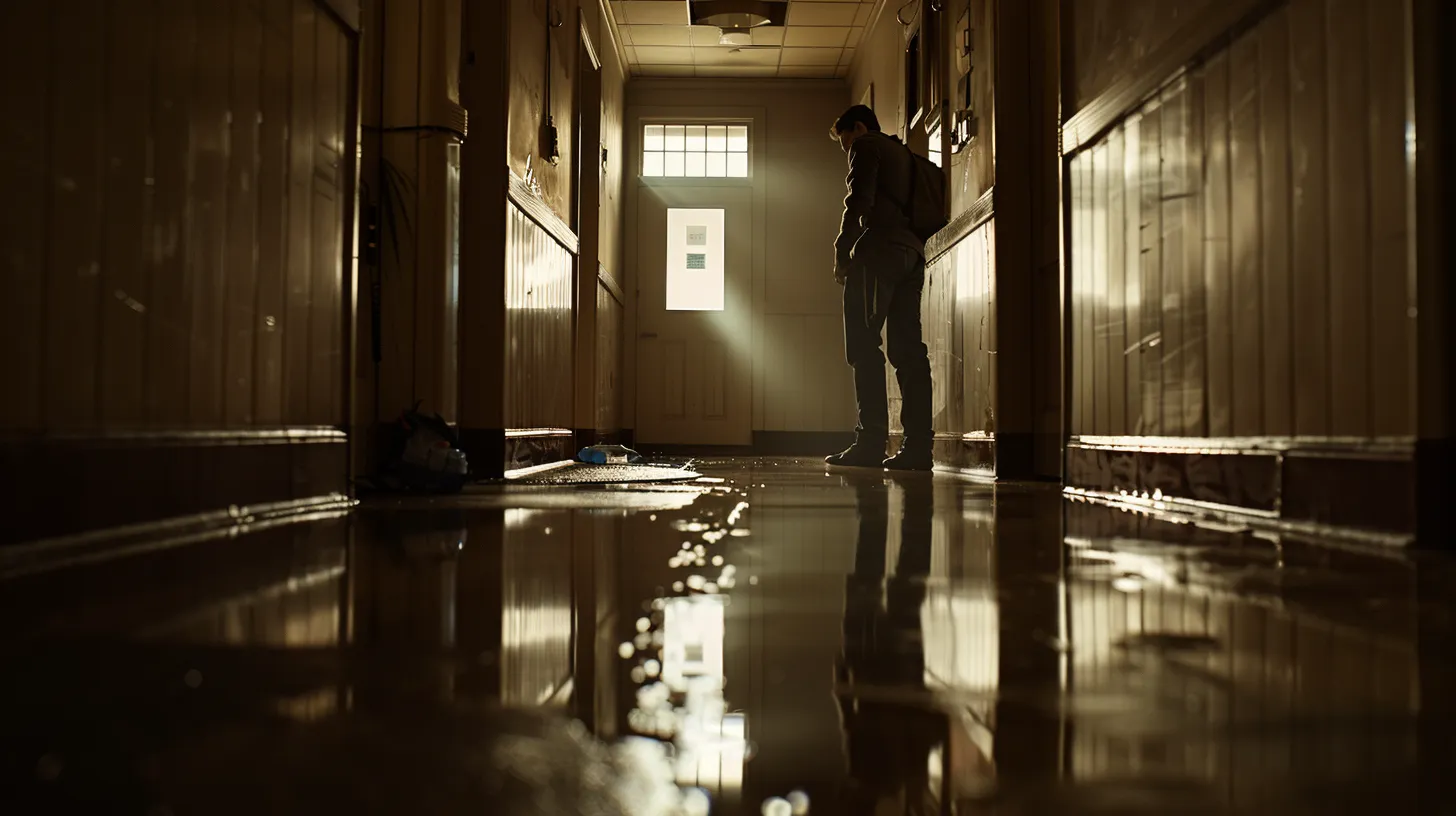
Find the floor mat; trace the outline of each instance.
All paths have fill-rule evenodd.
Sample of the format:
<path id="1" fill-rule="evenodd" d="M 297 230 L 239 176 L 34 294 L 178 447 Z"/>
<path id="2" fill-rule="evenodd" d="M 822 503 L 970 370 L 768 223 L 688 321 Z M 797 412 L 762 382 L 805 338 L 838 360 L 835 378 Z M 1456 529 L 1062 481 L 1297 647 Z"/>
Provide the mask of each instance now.
<path id="1" fill-rule="evenodd" d="M 656 465 L 599 465 L 578 464 L 570 466 L 558 468 L 509 480 L 514 484 L 551 485 L 590 485 L 640 483 L 663 483 L 687 481 L 699 478 L 702 474 L 679 467 Z"/>

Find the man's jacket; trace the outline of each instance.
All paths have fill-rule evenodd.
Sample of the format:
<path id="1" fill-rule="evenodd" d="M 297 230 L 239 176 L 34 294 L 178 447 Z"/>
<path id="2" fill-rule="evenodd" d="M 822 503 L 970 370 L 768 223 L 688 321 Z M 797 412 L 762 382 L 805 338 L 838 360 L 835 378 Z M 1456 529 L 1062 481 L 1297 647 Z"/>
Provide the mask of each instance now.
<path id="1" fill-rule="evenodd" d="M 840 268 L 849 269 L 854 245 L 862 240 L 907 247 L 923 257 L 924 243 L 911 231 L 904 207 L 909 200 L 913 167 L 908 150 L 897 138 L 878 132 L 871 132 L 855 139 L 848 154 L 849 170 L 846 181 L 847 193 L 840 231 L 835 243 L 836 261 Z"/>

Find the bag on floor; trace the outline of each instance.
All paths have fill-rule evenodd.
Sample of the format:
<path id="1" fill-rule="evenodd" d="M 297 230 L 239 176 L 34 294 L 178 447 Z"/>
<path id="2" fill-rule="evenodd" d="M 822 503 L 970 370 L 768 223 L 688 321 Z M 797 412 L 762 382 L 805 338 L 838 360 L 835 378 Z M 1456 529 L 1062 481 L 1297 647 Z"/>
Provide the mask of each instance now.
<path id="1" fill-rule="evenodd" d="M 387 464 L 385 470 L 375 482 L 383 489 L 451 493 L 460 491 L 468 479 L 468 464 L 464 452 L 459 449 L 458 433 L 437 414 L 429 415 L 419 412 L 420 402 L 413 408 L 402 413 L 395 425 L 395 435 L 385 457 Z"/>

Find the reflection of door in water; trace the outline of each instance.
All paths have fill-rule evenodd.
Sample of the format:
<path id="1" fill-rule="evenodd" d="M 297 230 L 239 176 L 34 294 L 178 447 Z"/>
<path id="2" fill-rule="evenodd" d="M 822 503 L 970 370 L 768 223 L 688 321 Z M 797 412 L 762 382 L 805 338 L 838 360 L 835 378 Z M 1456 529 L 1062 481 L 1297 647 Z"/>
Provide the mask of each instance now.
<path id="1" fill-rule="evenodd" d="M 751 189 L 723 187 L 688 188 L 643 186 L 638 200 L 638 414 L 636 440 L 662 444 L 744 445 L 751 443 L 751 264 L 752 252 Z"/>

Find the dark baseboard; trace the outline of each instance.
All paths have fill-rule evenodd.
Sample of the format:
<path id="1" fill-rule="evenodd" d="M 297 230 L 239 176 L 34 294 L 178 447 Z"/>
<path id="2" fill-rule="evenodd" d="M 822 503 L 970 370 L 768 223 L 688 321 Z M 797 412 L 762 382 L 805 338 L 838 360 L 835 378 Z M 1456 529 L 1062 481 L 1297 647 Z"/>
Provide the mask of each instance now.
<path id="1" fill-rule="evenodd" d="M 751 444 L 738 446 L 692 445 L 672 445 L 645 443 L 637 446 L 637 450 L 645 454 L 668 456 L 804 456 L 822 457 L 842 450 L 854 441 L 854 432 L 782 431 L 753 431 Z"/>
<path id="2" fill-rule="evenodd" d="M 1098 493 L 1204 504 L 1256 514 L 1284 522 L 1347 528 L 1402 535 L 1415 533 L 1415 465 L 1413 445 L 1401 443 L 1373 443 L 1280 439 L 1103 439 L 1074 438 L 1067 446 L 1066 486 Z"/>
<path id="3" fill-rule="evenodd" d="M 283 505 L 321 497 L 340 497 L 348 493 L 348 438 L 344 432 L 332 429 L 299 428 L 295 429 L 114 434 L 91 436 L 41 436 L 0 441 L 0 468 L 13 477 L 0 499 L 5 524 L 0 525 L 0 545 L 89 534 L 114 529 L 227 512 L 229 508 Z"/>

